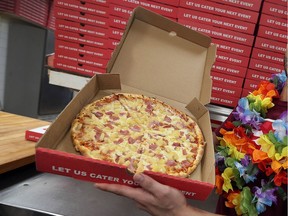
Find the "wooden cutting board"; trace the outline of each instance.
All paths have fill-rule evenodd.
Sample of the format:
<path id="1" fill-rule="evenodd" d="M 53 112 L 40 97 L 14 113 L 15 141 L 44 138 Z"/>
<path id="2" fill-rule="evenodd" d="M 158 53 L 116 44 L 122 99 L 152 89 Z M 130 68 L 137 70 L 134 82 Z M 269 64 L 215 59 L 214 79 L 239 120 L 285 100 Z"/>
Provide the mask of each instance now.
<path id="1" fill-rule="evenodd" d="M 34 142 L 25 140 L 25 131 L 31 129 L 51 124 L 49 122 L 43 121 L 38 119 L 22 116 L 0 111 L 0 174 L 20 167 L 34 162 L 35 148 L 36 143 Z"/>

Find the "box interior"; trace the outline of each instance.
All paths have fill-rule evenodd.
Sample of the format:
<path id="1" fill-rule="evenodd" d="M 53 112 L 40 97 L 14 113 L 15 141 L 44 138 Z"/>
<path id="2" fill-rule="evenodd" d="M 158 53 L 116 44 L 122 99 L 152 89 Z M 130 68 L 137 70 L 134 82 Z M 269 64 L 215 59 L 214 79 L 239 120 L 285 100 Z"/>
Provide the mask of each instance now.
<path id="1" fill-rule="evenodd" d="M 190 31 L 185 27 L 156 14 L 152 14 L 137 7 L 138 11 L 130 21 L 119 45 L 116 49 L 108 65 L 108 73 L 120 74 L 122 84 L 156 94 L 163 97 L 187 104 L 196 96 L 204 105 L 210 102 L 211 88 L 210 70 L 214 61 L 214 57 L 216 50 L 215 46 L 211 46 L 211 39 L 207 36 L 194 31 Z"/>

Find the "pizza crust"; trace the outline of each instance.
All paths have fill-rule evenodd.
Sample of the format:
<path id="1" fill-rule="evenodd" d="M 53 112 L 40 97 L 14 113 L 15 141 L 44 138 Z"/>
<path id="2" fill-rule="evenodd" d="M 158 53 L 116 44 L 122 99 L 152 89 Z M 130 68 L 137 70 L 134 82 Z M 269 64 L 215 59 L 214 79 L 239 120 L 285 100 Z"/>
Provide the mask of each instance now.
<path id="1" fill-rule="evenodd" d="M 71 136 L 75 149 L 83 155 L 92 158 L 119 164 L 125 166 L 133 172 L 143 172 L 147 170 L 180 177 L 188 177 L 196 169 L 202 158 L 205 148 L 204 138 L 201 130 L 197 123 L 188 115 L 161 101 L 155 98 L 149 97 L 142 95 L 126 93 L 117 93 L 92 102 L 83 108 L 71 124 Z"/>

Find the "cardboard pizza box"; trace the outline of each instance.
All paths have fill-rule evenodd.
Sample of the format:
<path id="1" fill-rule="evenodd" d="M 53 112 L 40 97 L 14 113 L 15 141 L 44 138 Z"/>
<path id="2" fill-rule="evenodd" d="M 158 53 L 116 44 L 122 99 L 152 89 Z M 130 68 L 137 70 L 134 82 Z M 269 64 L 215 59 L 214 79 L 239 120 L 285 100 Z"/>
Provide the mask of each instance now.
<path id="1" fill-rule="evenodd" d="M 115 92 L 122 92 L 137 93 L 155 97 L 169 104 L 193 117 L 198 123 L 203 131 L 206 143 L 205 151 L 201 163 L 189 178 L 181 178 L 149 171 L 144 172 L 158 181 L 181 190 L 187 198 L 205 200 L 213 190 L 215 181 L 214 154 L 213 140 L 209 112 L 204 105 L 210 102 L 212 83 L 210 76 L 210 71 L 216 55 L 216 46 L 210 43 L 212 38 L 192 30 L 148 10 L 138 7 L 134 11 L 129 20 L 127 27 L 119 44 L 116 48 L 108 64 L 106 74 L 98 74 L 94 76 L 90 80 L 67 106 L 52 124 L 38 143 L 36 149 L 36 164 L 39 171 L 52 173 L 71 177 L 82 180 L 94 182 L 102 182 L 120 184 L 136 187 L 132 175 L 127 172 L 126 167 L 116 164 L 85 157 L 76 152 L 72 143 L 70 132 L 70 126 L 75 117 L 84 106 L 97 99 Z"/>
<path id="2" fill-rule="evenodd" d="M 25 139 L 28 140 L 36 142 L 40 141 L 39 140 L 47 130 L 49 126 L 50 125 L 46 125 L 46 126 L 39 127 L 31 129 L 25 131 Z"/>

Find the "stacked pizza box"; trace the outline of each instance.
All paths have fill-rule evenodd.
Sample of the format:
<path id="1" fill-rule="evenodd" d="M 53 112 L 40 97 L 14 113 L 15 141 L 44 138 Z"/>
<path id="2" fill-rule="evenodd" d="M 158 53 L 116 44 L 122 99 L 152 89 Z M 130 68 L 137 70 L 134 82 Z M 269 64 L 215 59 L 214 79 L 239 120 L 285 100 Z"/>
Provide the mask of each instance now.
<path id="1" fill-rule="evenodd" d="M 54 8 L 54 1 L 52 0 L 50 0 L 49 11 L 47 25 L 47 29 L 49 29 L 55 31 L 55 23 Z"/>
<path id="2" fill-rule="evenodd" d="M 211 77 L 213 81 L 213 86 L 211 102 L 212 103 L 229 107 L 234 107 L 237 103 L 241 95 L 242 87 L 249 63 L 250 56 L 254 40 L 254 35 L 259 15 L 261 5 L 261 1 L 246 0 L 244 1 L 235 1 L 223 0 L 219 1 L 213 0 L 208 1 L 194 0 L 180 0 L 180 7 L 178 11 L 178 22 L 188 27 L 206 34 L 212 37 L 213 43 L 217 44 L 217 56 L 216 61 L 211 72 Z"/>
<path id="3" fill-rule="evenodd" d="M 54 66 L 55 68 L 90 77 L 97 73 L 105 73 L 107 64 L 111 55 L 111 51 L 107 50 L 108 36 L 108 13 L 109 5 L 106 0 L 55 0 L 54 3 L 55 29 L 55 53 Z"/>
<path id="4" fill-rule="evenodd" d="M 40 127 L 39 127 L 26 130 L 25 133 L 25 139 L 28 140 L 36 142 L 38 142 L 43 135 L 46 131 L 48 129 L 49 125 L 44 126 Z"/>
<path id="5" fill-rule="evenodd" d="M 272 74 L 281 72 L 284 68 L 284 54 L 286 50 L 287 42 L 287 0 L 265 0 L 263 3 L 262 11 L 261 13 L 257 35 L 255 39 L 255 43 L 252 52 L 249 66 L 243 88 L 242 95 L 246 95 L 252 90 L 256 88 L 260 78 L 260 80 L 269 80 Z"/>
<path id="6" fill-rule="evenodd" d="M 138 6 L 140 6 L 147 9 L 157 13 L 173 20 L 177 21 L 178 10 L 179 0 L 167 0 L 169 1 L 161 0 L 129 0 L 131 1 L 123 0 L 109 0 L 109 29 L 108 38 L 109 36 L 108 47 L 109 49 L 114 50 L 118 44 L 122 36 L 127 24 L 127 22 L 134 9 Z"/>
<path id="7" fill-rule="evenodd" d="M 46 27 L 49 11 L 49 5 L 50 1 L 48 0 L 17 0 L 19 1 L 11 0 L 1 0 L 0 3 L 0 11 L 6 12 L 15 15 L 20 18 L 26 21 L 27 21 Z"/>
<path id="8" fill-rule="evenodd" d="M 13 13 L 15 12 L 16 4 L 17 3 L 13 0 L 3 0 L 1 1 L 0 2 L 0 11 L 4 12 Z"/>

